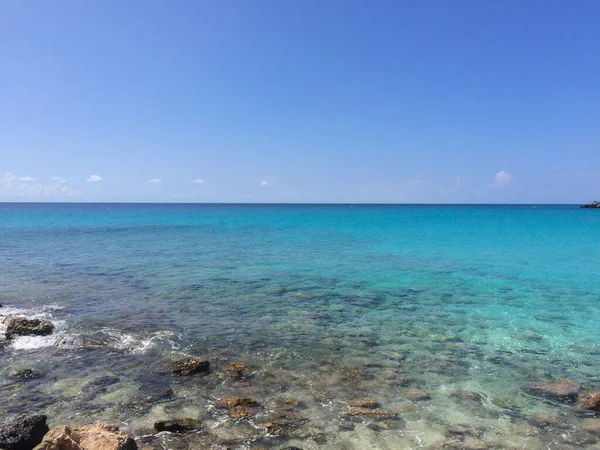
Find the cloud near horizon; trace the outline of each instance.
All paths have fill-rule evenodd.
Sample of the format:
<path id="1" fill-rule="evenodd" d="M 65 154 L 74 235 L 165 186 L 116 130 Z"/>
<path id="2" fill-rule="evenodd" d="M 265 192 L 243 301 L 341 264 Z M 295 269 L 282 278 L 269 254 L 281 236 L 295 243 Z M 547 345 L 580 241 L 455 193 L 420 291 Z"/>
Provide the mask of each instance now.
<path id="1" fill-rule="evenodd" d="M 495 174 L 495 179 L 494 183 L 488 183 L 487 186 L 488 187 L 496 188 L 506 186 L 510 184 L 512 176 L 504 171 L 503 169 Z"/>
<path id="2" fill-rule="evenodd" d="M 22 177 L 20 177 L 20 181 L 27 182 L 35 181 L 35 178 L 32 177 L 28 175 Z"/>
<path id="3" fill-rule="evenodd" d="M 262 186 L 267 186 L 269 185 L 268 181 L 264 180 L 263 180 L 259 183 L 261 187 Z"/>
<path id="4" fill-rule="evenodd" d="M 199 184 L 203 184 L 206 182 L 203 179 L 197 178 L 194 181 L 193 179 L 193 183 Z"/>
<path id="5" fill-rule="evenodd" d="M 162 181 L 162 179 L 158 178 L 153 178 L 149 180 L 148 179 L 148 183 L 161 183 Z"/>
<path id="6" fill-rule="evenodd" d="M 103 181 L 103 178 L 98 175 L 91 175 L 85 180 L 88 182 L 96 182 Z"/>

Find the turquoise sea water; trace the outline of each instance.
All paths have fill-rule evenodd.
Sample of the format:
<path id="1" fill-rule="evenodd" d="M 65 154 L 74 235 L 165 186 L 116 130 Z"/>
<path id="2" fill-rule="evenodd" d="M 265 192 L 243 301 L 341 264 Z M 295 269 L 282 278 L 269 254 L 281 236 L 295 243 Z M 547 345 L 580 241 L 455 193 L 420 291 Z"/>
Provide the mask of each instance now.
<path id="1" fill-rule="evenodd" d="M 229 442 L 230 448 L 277 448 L 288 442 L 303 448 L 423 448 L 444 437 L 450 425 L 471 423 L 483 429 L 481 437 L 467 436 L 464 446 L 484 442 L 523 448 L 582 448 L 597 445 L 570 407 L 527 396 L 520 387 L 526 382 L 565 377 L 577 379 L 588 389 L 600 385 L 600 212 L 567 206 L 214 205 L 0 204 L 0 292 L 1 314 L 16 313 L 52 319 L 63 342 L 53 337 L 20 338 L 0 350 L 0 416 L 13 416 L 31 410 L 45 411 L 53 424 L 102 420 L 123 426 L 153 447 L 195 446 L 146 436 L 154 419 L 185 415 L 202 419 L 214 435 Z M 185 355 L 209 358 L 216 368 L 228 361 L 241 361 L 253 369 L 253 375 L 243 382 L 229 380 L 216 372 L 200 380 L 176 379 L 155 369 L 171 359 Z M 269 436 L 259 425 L 273 413 L 280 396 L 295 396 L 305 403 L 303 426 L 284 436 Z M 401 421 L 376 425 L 367 417 L 346 426 L 348 402 L 357 397 L 375 398 L 384 408 L 400 413 Z M 213 406 L 217 397 L 231 394 L 255 397 L 263 405 L 254 418 L 235 422 Z M 538 411 L 557 417 L 561 425 L 537 428 L 527 418 Z M 31 367 L 41 376 L 24 382 L 6 376 L 9 368 Z M 461 388 L 479 393 L 482 400 L 469 405 L 452 394 Z M 141 396 L 169 386 L 174 394 L 141 403 Z M 408 389 L 421 388 L 430 394 L 431 400 L 411 401 Z M 78 344 L 83 336 L 107 343 L 100 349 Z"/>

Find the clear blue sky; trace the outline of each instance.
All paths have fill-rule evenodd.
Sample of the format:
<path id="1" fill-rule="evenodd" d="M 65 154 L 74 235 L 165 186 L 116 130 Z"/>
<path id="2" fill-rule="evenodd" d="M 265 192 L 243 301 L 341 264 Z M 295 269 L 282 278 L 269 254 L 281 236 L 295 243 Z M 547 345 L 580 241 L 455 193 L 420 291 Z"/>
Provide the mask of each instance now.
<path id="1" fill-rule="evenodd" d="M 260 0 L 168 1 L 0 1 L 0 200 L 68 201 L 491 202 L 581 202 L 600 197 L 600 1 L 486 1 L 476 0 L 396 1 Z"/>

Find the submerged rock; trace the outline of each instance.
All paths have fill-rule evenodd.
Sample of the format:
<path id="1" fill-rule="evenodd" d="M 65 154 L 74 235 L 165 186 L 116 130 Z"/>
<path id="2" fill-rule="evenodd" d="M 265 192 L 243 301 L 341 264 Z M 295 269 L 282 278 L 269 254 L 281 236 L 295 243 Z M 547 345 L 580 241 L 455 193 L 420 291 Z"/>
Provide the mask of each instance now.
<path id="1" fill-rule="evenodd" d="M 556 417 L 543 413 L 535 413 L 525 418 L 531 425 L 540 428 L 553 427 L 557 427 L 560 425 L 560 421 Z"/>
<path id="2" fill-rule="evenodd" d="M 230 409 L 229 412 L 230 417 L 237 419 L 245 418 L 249 417 L 252 413 L 252 409 L 248 406 L 243 405 L 239 405 Z"/>
<path id="3" fill-rule="evenodd" d="M 278 399 L 278 402 L 284 410 L 285 409 L 304 408 L 305 406 L 304 402 L 294 397 L 284 397 Z"/>
<path id="4" fill-rule="evenodd" d="M 32 369 L 20 369 L 16 370 L 12 370 L 8 372 L 8 376 L 12 378 L 19 378 L 23 379 L 27 378 L 31 378 L 35 377 L 35 375 Z"/>
<path id="5" fill-rule="evenodd" d="M 478 393 L 473 391 L 467 390 L 458 390 L 451 393 L 450 397 L 461 403 L 464 402 L 473 402 L 481 404 L 483 401 L 483 397 Z"/>
<path id="6" fill-rule="evenodd" d="M 580 394 L 577 401 L 575 407 L 578 411 L 583 412 L 596 412 L 600 411 L 600 391 L 587 391 Z"/>
<path id="7" fill-rule="evenodd" d="M 246 375 L 245 374 L 247 370 L 247 368 L 244 364 L 236 362 L 232 362 L 224 366 L 224 370 L 229 377 L 236 378 L 241 378 Z"/>
<path id="8" fill-rule="evenodd" d="M 54 326 L 50 321 L 46 320 L 34 319 L 30 320 L 22 317 L 13 317 L 8 320 L 5 333 L 6 338 L 10 340 L 16 336 L 32 336 L 30 335 L 41 336 L 50 335 L 54 330 Z"/>
<path id="9" fill-rule="evenodd" d="M 380 407 L 379 403 L 372 399 L 355 399 L 350 402 L 350 404 L 354 407 L 358 408 L 362 408 L 375 409 Z"/>
<path id="10" fill-rule="evenodd" d="M 446 429 L 446 436 L 451 437 L 455 437 L 459 439 L 464 439 L 465 436 L 469 436 L 477 438 L 481 438 L 483 436 L 483 432 L 487 429 L 478 426 L 467 424 L 456 424 L 454 425 L 449 425 Z"/>
<path id="11" fill-rule="evenodd" d="M 68 426 L 59 426 L 54 428 L 47 433 L 40 444 L 36 446 L 34 450 L 137 450 L 137 445 L 134 439 L 126 434 L 119 431 L 118 427 L 109 426 L 105 424 L 92 424 L 70 429 Z"/>
<path id="12" fill-rule="evenodd" d="M 203 361 L 192 358 L 186 358 L 170 362 L 168 366 L 172 373 L 181 376 L 188 376 L 197 374 L 201 373 L 205 373 L 210 371 L 210 365 L 209 361 Z"/>
<path id="13" fill-rule="evenodd" d="M 600 419 L 585 419 L 583 422 L 583 429 L 587 432 L 597 435 L 600 435 Z"/>
<path id="14" fill-rule="evenodd" d="M 5 426 L 0 429 L 0 448 L 4 450 L 30 450 L 42 441 L 43 437 L 47 433 L 49 429 L 46 422 L 48 417 L 44 415 L 35 415 L 19 419 Z"/>
<path id="15" fill-rule="evenodd" d="M 179 418 L 181 419 L 169 420 L 159 420 L 154 423 L 154 430 L 161 432 L 166 431 L 170 432 L 177 433 L 195 430 L 201 428 L 202 426 L 201 422 L 197 420 L 190 418 Z"/>
<path id="16" fill-rule="evenodd" d="M 413 401 L 421 401 L 430 400 L 431 398 L 430 394 L 425 391 L 421 389 L 415 388 L 410 388 L 405 391 L 406 398 Z"/>
<path id="17" fill-rule="evenodd" d="M 378 419 L 386 419 L 397 418 L 397 414 L 387 410 L 379 408 L 352 407 L 344 413 L 345 416 L 350 417 L 365 416 L 369 416 Z"/>
<path id="18" fill-rule="evenodd" d="M 572 403 L 576 401 L 577 397 L 581 390 L 581 384 L 575 380 L 565 379 L 559 379 L 527 384 L 522 389 L 532 395 L 544 397 L 563 402 Z"/>
<path id="19" fill-rule="evenodd" d="M 217 400 L 217 406 L 228 408 L 233 408 L 237 406 L 257 406 L 258 402 L 252 399 L 244 397 L 223 397 Z"/>

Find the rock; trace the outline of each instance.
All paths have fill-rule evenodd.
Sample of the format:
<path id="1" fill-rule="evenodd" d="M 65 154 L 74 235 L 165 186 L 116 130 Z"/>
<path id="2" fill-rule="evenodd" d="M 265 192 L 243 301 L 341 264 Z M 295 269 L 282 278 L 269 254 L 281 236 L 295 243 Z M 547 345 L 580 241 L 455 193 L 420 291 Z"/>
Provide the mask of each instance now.
<path id="1" fill-rule="evenodd" d="M 247 367 L 244 364 L 236 362 L 231 362 L 224 367 L 224 369 L 228 376 L 234 378 L 240 378 L 244 376 L 246 371 L 247 371 Z"/>
<path id="2" fill-rule="evenodd" d="M 8 372 L 8 376 L 12 378 L 33 378 L 35 375 L 32 369 L 21 369 L 17 370 L 12 370 Z"/>
<path id="3" fill-rule="evenodd" d="M 554 400 L 568 403 L 572 403 L 576 401 L 581 389 L 580 383 L 574 380 L 566 379 L 561 379 L 559 380 L 551 380 L 528 384 L 523 387 L 523 390 L 532 395 L 544 397 Z"/>
<path id="4" fill-rule="evenodd" d="M 482 441 L 472 441 L 474 442 L 464 444 L 463 450 L 487 450 L 492 446 L 486 442 Z"/>
<path id="5" fill-rule="evenodd" d="M 478 393 L 473 391 L 465 390 L 458 390 L 451 393 L 450 397 L 455 399 L 459 402 L 464 402 L 462 401 L 481 403 L 483 402 L 483 397 Z"/>
<path id="6" fill-rule="evenodd" d="M 338 425 L 338 431 L 342 432 L 349 431 L 353 431 L 355 428 L 355 424 L 351 422 L 349 422 L 343 421 L 345 422 L 340 422 Z"/>
<path id="7" fill-rule="evenodd" d="M 473 425 L 467 424 L 456 424 L 447 426 L 446 431 L 446 437 L 455 437 L 463 440 L 465 436 L 469 436 L 477 438 L 481 438 L 486 428 L 478 427 Z"/>
<path id="8" fill-rule="evenodd" d="M 560 421 L 555 417 L 542 413 L 536 413 L 527 417 L 526 420 L 532 425 L 539 428 L 544 428 L 553 426 L 556 427 L 560 425 Z"/>
<path id="9" fill-rule="evenodd" d="M 375 418 L 384 419 L 396 418 L 398 415 L 390 411 L 379 408 L 352 407 L 348 411 L 343 414 L 348 417 L 365 416 L 370 416 Z"/>
<path id="10" fill-rule="evenodd" d="M 181 376 L 188 376 L 197 374 L 201 373 L 205 373 L 210 371 L 210 365 L 209 361 L 203 361 L 192 358 L 186 358 L 170 362 L 168 366 L 172 373 Z"/>
<path id="11" fill-rule="evenodd" d="M 303 449 L 298 447 L 292 446 L 286 446 L 288 447 L 283 447 L 279 450 L 303 450 Z"/>
<path id="12" fill-rule="evenodd" d="M 350 404 L 354 407 L 358 408 L 362 408 L 375 409 L 380 407 L 380 406 L 375 400 L 371 399 L 355 399 L 350 402 Z"/>
<path id="13" fill-rule="evenodd" d="M 241 405 L 237 405 L 239 406 L 235 406 L 229 410 L 229 413 L 230 417 L 237 419 L 249 417 L 251 415 L 252 411 L 250 407 L 249 406 Z"/>
<path id="14" fill-rule="evenodd" d="M 584 419 L 583 424 L 583 429 L 588 432 L 596 435 L 600 435 L 600 419 Z"/>
<path id="15" fill-rule="evenodd" d="M 32 336 L 30 335 L 42 336 L 51 334 L 54 330 L 54 326 L 50 321 L 46 320 L 34 319 L 30 320 L 22 317 L 12 317 L 8 322 L 6 326 L 5 336 L 9 340 L 16 336 Z"/>
<path id="16" fill-rule="evenodd" d="M 382 431 L 384 428 L 379 425 L 375 423 L 369 423 L 366 427 L 373 431 L 378 432 Z"/>
<path id="17" fill-rule="evenodd" d="M 574 408 L 580 412 L 595 412 L 600 411 L 600 391 L 587 391 L 580 394 L 577 402 Z"/>
<path id="18" fill-rule="evenodd" d="M 462 441 L 455 439 L 444 441 L 441 440 L 433 442 L 430 447 L 431 450 L 464 450 L 464 445 Z"/>
<path id="19" fill-rule="evenodd" d="M 36 446 L 34 450 L 137 450 L 137 445 L 134 439 L 126 434 L 119 431 L 118 427 L 109 426 L 105 424 L 92 424 L 70 429 L 68 426 L 59 426 L 54 428 L 47 433 L 40 444 Z"/>
<path id="20" fill-rule="evenodd" d="M 48 417 L 44 415 L 35 415 L 19 419 L 5 426 L 0 429 L 0 448 L 7 450 L 30 450 L 42 441 L 43 437 L 47 433 L 49 429 L 46 422 Z"/>
<path id="21" fill-rule="evenodd" d="M 250 407 L 258 405 L 257 401 L 249 398 L 243 397 L 223 397 L 217 400 L 217 406 L 228 408 L 233 408 L 237 406 L 250 406 Z"/>
<path id="22" fill-rule="evenodd" d="M 281 405 L 283 408 L 287 409 L 300 408 L 304 408 L 305 406 L 304 402 L 294 397 L 285 397 L 283 398 L 279 398 L 278 401 Z"/>
<path id="23" fill-rule="evenodd" d="M 195 430 L 201 428 L 202 426 L 201 422 L 191 418 L 179 418 L 181 419 L 169 420 L 162 420 L 156 421 L 154 425 L 154 429 L 159 432 L 166 431 L 174 433 L 178 433 Z"/>
<path id="24" fill-rule="evenodd" d="M 274 435 L 279 435 L 283 434 L 283 429 L 279 426 L 273 423 L 269 422 L 266 422 L 261 424 L 262 427 L 265 428 L 268 433 Z"/>
<path id="25" fill-rule="evenodd" d="M 415 401 L 419 401 L 430 400 L 431 396 L 425 391 L 421 389 L 415 388 L 410 388 L 405 391 L 405 396 L 410 400 Z"/>

